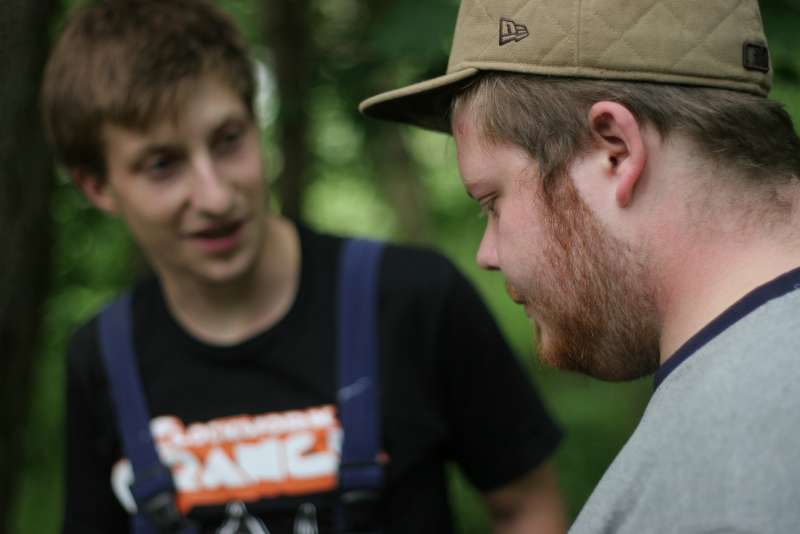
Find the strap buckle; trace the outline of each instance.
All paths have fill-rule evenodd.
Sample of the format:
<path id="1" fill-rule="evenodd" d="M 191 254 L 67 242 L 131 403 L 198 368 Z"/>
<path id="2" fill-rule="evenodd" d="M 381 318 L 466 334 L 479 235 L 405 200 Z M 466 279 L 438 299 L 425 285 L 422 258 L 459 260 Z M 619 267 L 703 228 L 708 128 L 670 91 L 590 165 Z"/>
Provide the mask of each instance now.
<path id="1" fill-rule="evenodd" d="M 193 525 L 181 514 L 177 506 L 176 497 L 173 490 L 166 490 L 155 494 L 144 501 L 141 512 L 156 528 L 159 533 L 179 533 Z"/>

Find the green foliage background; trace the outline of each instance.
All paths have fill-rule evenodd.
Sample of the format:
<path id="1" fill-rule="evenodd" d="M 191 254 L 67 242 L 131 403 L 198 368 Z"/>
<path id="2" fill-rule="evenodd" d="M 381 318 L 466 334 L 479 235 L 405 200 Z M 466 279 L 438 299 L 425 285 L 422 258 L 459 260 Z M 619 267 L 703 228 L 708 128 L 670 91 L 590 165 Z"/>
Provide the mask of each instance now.
<path id="1" fill-rule="evenodd" d="M 328 231 L 401 240 L 408 239 L 385 184 L 380 166 L 370 165 L 365 154 L 366 137 L 385 127 L 396 128 L 413 159 L 414 178 L 421 202 L 417 216 L 424 222 L 425 235 L 414 239 L 442 250 L 470 276 L 485 298 L 519 357 L 526 363 L 544 399 L 567 433 L 555 459 L 570 515 L 574 516 L 607 466 L 635 426 L 649 396 L 650 380 L 624 384 L 608 384 L 539 367 L 532 352 L 531 329 L 523 313 L 506 297 L 500 275 L 478 271 L 473 259 L 483 226 L 476 206 L 464 193 L 458 179 L 452 139 L 445 136 L 402 127 L 371 124 L 354 111 L 358 99 L 444 71 L 458 0 L 399 0 L 377 3 L 353 0 L 317 0 L 312 3 L 318 57 L 310 111 L 312 122 L 311 180 L 304 202 L 304 220 L 313 226 Z M 58 235 L 53 291 L 49 301 L 30 423 L 27 431 L 24 477 L 11 530 L 21 533 L 57 532 L 63 503 L 62 480 L 64 381 L 64 349 L 69 333 L 144 268 L 139 255 L 121 224 L 92 210 L 62 174 L 56 187 L 53 213 Z M 796 121 L 800 120 L 800 46 L 796 37 L 800 24 L 800 9 L 792 1 L 761 2 L 776 73 L 772 98 L 784 102 Z M 219 1 L 237 20 L 259 56 L 269 65 L 269 51 L 261 46 L 263 21 L 269 15 L 258 0 Z M 454 469 L 454 501 L 462 533 L 487 532 L 486 517 L 474 493 Z M 263 111 L 265 152 L 272 177 L 280 168 L 280 154 L 275 145 L 275 99 L 267 97 Z M 508 407 L 524 413 L 525 406 Z"/>

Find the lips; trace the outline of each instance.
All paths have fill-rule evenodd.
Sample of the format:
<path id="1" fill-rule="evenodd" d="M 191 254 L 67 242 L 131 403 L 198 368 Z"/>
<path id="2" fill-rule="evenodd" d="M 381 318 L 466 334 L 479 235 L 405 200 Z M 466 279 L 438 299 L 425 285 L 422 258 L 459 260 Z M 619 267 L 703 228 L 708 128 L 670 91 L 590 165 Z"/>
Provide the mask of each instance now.
<path id="1" fill-rule="evenodd" d="M 518 304 L 526 304 L 526 300 L 518 293 L 508 281 L 506 281 L 505 286 L 506 286 L 506 290 L 508 294 L 513 301 Z"/>
<path id="2" fill-rule="evenodd" d="M 189 239 L 207 253 L 215 255 L 230 253 L 236 249 L 242 238 L 242 229 L 244 225 L 244 221 L 240 220 L 227 223 L 210 226 L 189 234 Z"/>
<path id="3" fill-rule="evenodd" d="M 227 237 L 236 232 L 242 225 L 242 221 L 233 222 L 206 228 L 200 231 L 194 232 L 190 236 L 201 239 L 215 239 Z"/>

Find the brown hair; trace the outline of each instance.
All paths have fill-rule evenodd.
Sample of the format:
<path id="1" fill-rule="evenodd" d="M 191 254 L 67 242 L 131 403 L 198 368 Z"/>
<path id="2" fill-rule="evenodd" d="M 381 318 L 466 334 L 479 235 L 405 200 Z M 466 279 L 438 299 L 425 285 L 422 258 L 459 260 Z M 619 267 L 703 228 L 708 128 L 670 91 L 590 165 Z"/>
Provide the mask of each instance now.
<path id="1" fill-rule="evenodd" d="M 207 0 L 106 0 L 76 11 L 69 19 L 52 52 L 46 68 L 42 91 L 43 117 L 50 141 L 61 161 L 68 167 L 86 169 L 102 177 L 105 171 L 104 150 L 101 132 L 105 123 L 143 130 L 164 114 L 174 118 L 178 112 L 181 98 L 193 81 L 210 74 L 218 77 L 240 96 L 249 111 L 253 112 L 254 79 L 245 45 L 233 22 Z"/>
<path id="2" fill-rule="evenodd" d="M 640 123 L 650 123 L 665 138 L 674 132 L 682 134 L 698 148 L 700 157 L 733 172 L 744 180 L 754 184 L 768 180 L 775 184 L 800 178 L 800 143 L 789 116 L 780 104 L 755 95 L 730 90 L 661 84 L 544 77 L 512 73 L 486 72 L 463 88 L 453 100 L 452 111 L 467 107 L 475 111 L 481 133 L 490 141 L 508 142 L 520 146 L 536 159 L 543 182 L 544 197 L 550 202 L 557 178 L 565 175 L 569 163 L 589 147 L 588 113 L 593 104 L 600 101 L 614 101 L 628 108 Z"/>

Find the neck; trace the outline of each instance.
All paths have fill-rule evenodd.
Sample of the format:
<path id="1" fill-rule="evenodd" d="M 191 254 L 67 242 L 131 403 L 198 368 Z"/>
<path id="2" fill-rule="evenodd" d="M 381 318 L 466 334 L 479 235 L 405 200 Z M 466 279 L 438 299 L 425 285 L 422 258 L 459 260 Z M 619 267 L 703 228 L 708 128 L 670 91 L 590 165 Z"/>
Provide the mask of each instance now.
<path id="1" fill-rule="evenodd" d="M 676 255 L 661 279 L 668 280 L 670 284 L 662 284 L 662 336 L 660 341 L 661 363 L 665 361 L 688 339 L 750 291 L 792 269 L 800 266 L 800 243 L 790 247 L 784 242 L 733 237 L 729 236 L 724 240 L 695 242 L 680 255 Z"/>
<path id="2" fill-rule="evenodd" d="M 190 332 L 201 340 L 214 344 L 233 344 L 244 340 L 276 323 L 286 314 L 294 301 L 299 284 L 300 272 L 300 246 L 296 228 L 288 220 L 275 216 L 266 216 L 264 223 L 264 237 L 261 249 L 249 270 L 234 280 L 218 284 L 213 284 L 192 278 L 161 277 L 162 285 L 168 307 L 179 322 Z"/>

